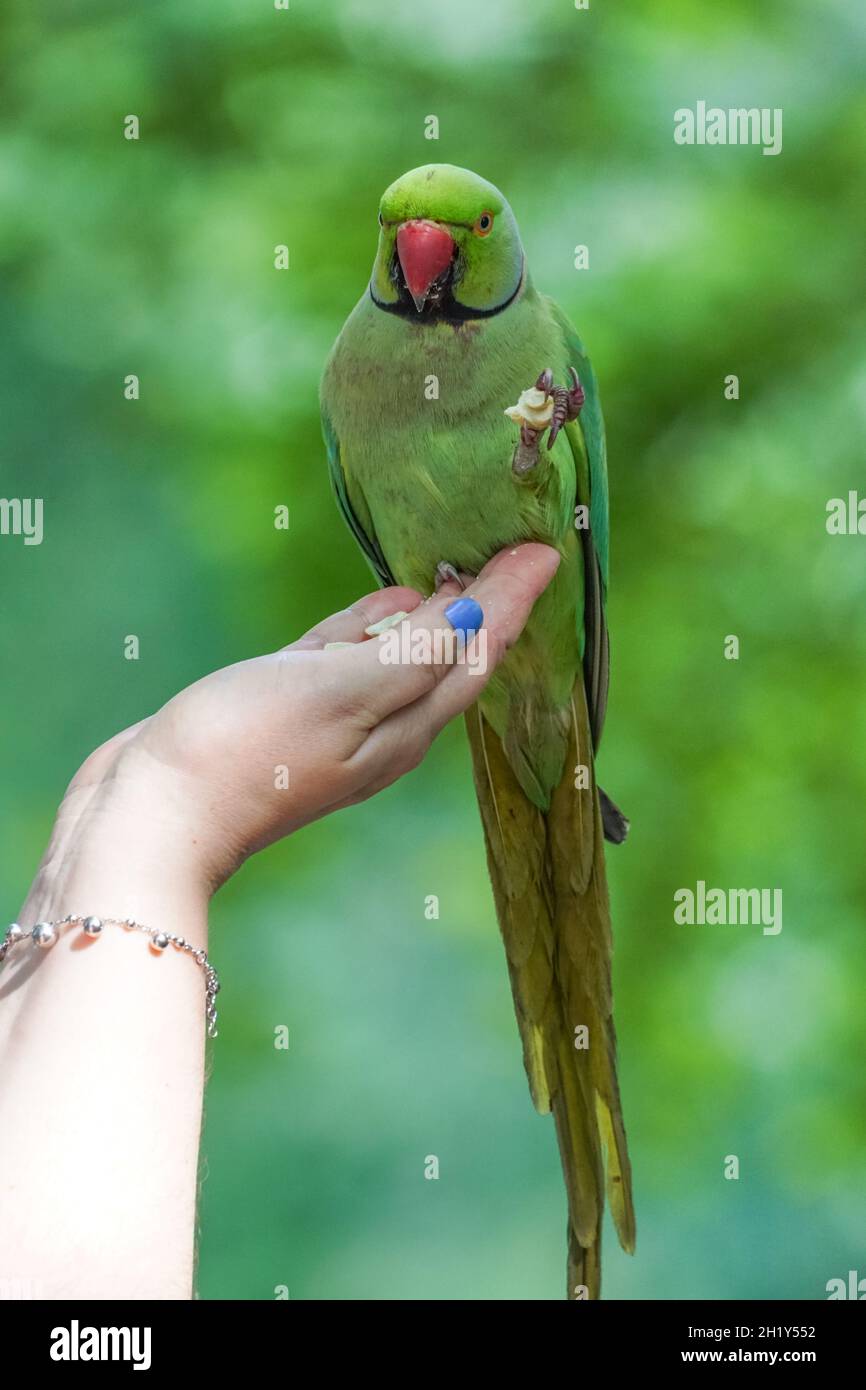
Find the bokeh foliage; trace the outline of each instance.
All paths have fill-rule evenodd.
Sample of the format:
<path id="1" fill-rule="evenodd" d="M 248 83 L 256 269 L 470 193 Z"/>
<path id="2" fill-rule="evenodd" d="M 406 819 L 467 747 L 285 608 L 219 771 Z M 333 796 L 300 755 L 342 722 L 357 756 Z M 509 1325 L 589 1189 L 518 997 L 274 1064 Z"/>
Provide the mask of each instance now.
<path id="1" fill-rule="evenodd" d="M 66 780 L 89 749 L 209 669 L 280 645 L 372 584 L 332 504 L 319 435 L 316 384 L 329 344 L 367 281 L 379 191 L 404 169 L 435 159 L 471 166 L 504 189 L 516 211 L 536 283 L 563 303 L 591 348 L 602 385 L 611 459 L 613 691 L 602 759 L 603 779 L 634 821 L 628 847 L 610 854 L 622 1084 L 636 1176 L 640 1239 L 632 1261 L 607 1240 L 606 1294 L 631 1298 L 822 1297 L 827 1278 L 866 1268 L 863 1048 L 866 538 L 826 535 L 825 502 L 864 483 L 864 9 L 854 0 L 633 1 L 576 11 L 566 0 L 439 0 L 433 8 L 378 0 L 295 0 L 281 13 L 266 0 L 67 0 L 62 7 L 3 0 L 0 174 L 2 496 L 43 496 L 47 535 L 41 548 L 0 537 L 2 860 L 7 917 L 24 897 Z M 565 1209 L 552 1126 L 531 1113 L 486 876 L 462 728 L 448 730 L 421 769 L 372 803 L 316 825 L 248 865 L 214 902 L 212 952 L 223 973 L 222 1027 L 206 1104 L 200 1283 L 202 1297 L 270 1298 L 281 1283 L 297 1298 L 554 1298 L 563 1292 Z M 784 108 L 784 153 L 674 146 L 673 110 L 702 98 L 710 104 Z M 696 882 L 784 889 L 784 930 L 674 926 L 672 893 Z M 141 636 L 141 661 L 122 660 L 124 634 Z M 123 400 L 126 373 L 140 374 L 141 401 Z M 137 144 L 121 138 L 128 112 L 142 120 Z M 290 271 L 273 270 L 274 245 L 290 246 Z M 439 1155 L 441 1180 L 423 1180 L 424 1155 Z M 726 1154 L 740 1156 L 741 1180 L 723 1181 Z M 740 661 L 722 660 L 727 633 L 740 636 Z M 590 271 L 572 268 L 576 243 L 590 246 Z M 271 524 L 278 503 L 291 507 L 288 535 Z M 424 920 L 424 897 L 440 894 L 441 920 Z M 741 400 L 723 399 L 726 374 L 740 376 Z M 279 1023 L 291 1029 L 288 1054 L 271 1045 Z M 422 138 L 429 113 L 441 120 L 438 143 Z"/>

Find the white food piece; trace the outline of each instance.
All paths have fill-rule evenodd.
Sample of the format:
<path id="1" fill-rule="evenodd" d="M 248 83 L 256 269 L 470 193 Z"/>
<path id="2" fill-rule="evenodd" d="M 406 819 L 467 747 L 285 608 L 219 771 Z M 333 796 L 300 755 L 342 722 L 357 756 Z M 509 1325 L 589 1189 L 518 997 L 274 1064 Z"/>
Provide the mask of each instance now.
<path id="1" fill-rule="evenodd" d="M 399 624 L 409 616 L 408 612 L 401 610 L 389 616 L 388 616 L 369 626 L 365 630 L 366 636 L 376 636 Z"/>
<path id="2" fill-rule="evenodd" d="M 503 413 L 520 426 L 524 424 L 535 430 L 542 431 L 550 425 L 554 408 L 553 396 L 546 396 L 542 390 L 533 387 L 522 392 L 516 405 L 506 409 Z"/>

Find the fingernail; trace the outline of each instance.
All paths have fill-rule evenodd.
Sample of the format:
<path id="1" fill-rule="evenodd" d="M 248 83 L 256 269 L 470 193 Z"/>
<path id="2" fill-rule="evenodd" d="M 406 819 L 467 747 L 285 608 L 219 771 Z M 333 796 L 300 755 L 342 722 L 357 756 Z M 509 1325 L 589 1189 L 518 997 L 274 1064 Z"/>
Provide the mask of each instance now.
<path id="1" fill-rule="evenodd" d="M 468 639 L 472 637 L 483 625 L 484 617 L 482 608 L 474 598 L 464 596 L 451 602 L 444 611 L 444 615 L 453 629 Z"/>

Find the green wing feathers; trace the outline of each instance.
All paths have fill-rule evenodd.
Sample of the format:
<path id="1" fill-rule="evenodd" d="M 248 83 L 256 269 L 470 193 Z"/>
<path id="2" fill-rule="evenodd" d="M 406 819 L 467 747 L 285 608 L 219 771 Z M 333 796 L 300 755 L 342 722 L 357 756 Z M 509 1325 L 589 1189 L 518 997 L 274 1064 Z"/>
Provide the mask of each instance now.
<path id="1" fill-rule="evenodd" d="M 589 466 L 589 498 L 578 498 L 591 502 L 590 513 L 591 529 L 605 591 L 608 583 L 609 553 L 609 509 L 605 429 L 596 377 L 591 361 L 577 332 L 567 317 L 555 302 L 545 296 L 546 303 L 563 336 L 567 351 L 569 362 L 577 372 L 585 394 L 585 401 L 580 413 L 578 424 L 570 428 L 569 433 L 579 427 Z"/>
<path id="2" fill-rule="evenodd" d="M 584 582 L 583 633 L 584 673 L 594 750 L 598 749 L 605 720 L 608 696 L 610 656 L 605 609 L 609 566 L 609 505 L 605 431 L 597 382 L 592 364 L 574 327 L 555 303 L 549 299 L 550 310 L 563 335 L 569 363 L 577 372 L 585 394 L 585 400 L 578 419 L 565 427 L 575 464 L 576 501 L 589 508 L 590 530 L 581 530 L 584 555 Z"/>
<path id="3" fill-rule="evenodd" d="M 630 1169 L 617 1082 L 611 992 L 611 930 L 598 793 L 592 771 L 592 737 L 582 675 L 578 676 L 573 693 L 570 740 L 562 777 L 546 813 L 530 802 L 516 779 L 501 742 L 477 705 L 466 716 L 489 867 L 531 1092 L 537 1110 L 554 1115 L 568 1197 L 568 1297 L 583 1285 L 589 1298 L 599 1297 L 601 1233 L 605 1188 L 622 1246 L 631 1252 L 635 1238 Z M 575 789 L 574 768 L 589 768 L 590 787 Z"/>
<path id="4" fill-rule="evenodd" d="M 359 514 L 357 502 L 354 506 L 348 495 L 348 487 L 341 460 L 339 442 L 329 417 L 323 406 L 321 412 L 322 431 L 326 447 L 330 479 L 339 510 L 356 540 L 380 585 L 385 587 L 394 585 L 395 581 L 376 537 L 371 518 L 367 509 L 363 507 L 363 519 Z"/>

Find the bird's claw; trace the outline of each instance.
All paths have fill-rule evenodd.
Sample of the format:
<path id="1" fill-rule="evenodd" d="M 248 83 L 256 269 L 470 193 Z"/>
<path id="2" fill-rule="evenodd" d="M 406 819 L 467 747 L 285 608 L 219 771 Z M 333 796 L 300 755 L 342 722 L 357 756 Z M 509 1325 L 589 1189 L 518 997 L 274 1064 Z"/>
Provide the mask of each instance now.
<path id="1" fill-rule="evenodd" d="M 553 398 L 554 406 L 549 431 L 547 448 L 551 450 L 563 425 L 578 418 L 585 401 L 585 393 L 580 383 L 577 373 L 573 367 L 569 366 L 568 370 L 572 380 L 571 388 L 554 386 L 552 371 L 548 368 L 541 373 L 536 383 L 536 389 Z"/>
<path id="2" fill-rule="evenodd" d="M 462 592 L 466 586 L 456 568 L 450 562 L 444 561 L 440 561 L 437 565 L 435 575 L 435 591 L 437 594 L 446 582 L 452 581 L 456 582 Z"/>
<path id="3" fill-rule="evenodd" d="M 545 430 L 549 430 L 547 448 L 551 450 L 563 425 L 577 418 L 585 401 L 585 394 L 574 367 L 569 367 L 572 385 L 568 387 L 555 386 L 552 369 L 547 368 L 539 376 L 534 386 L 522 393 L 516 406 L 507 408 L 505 414 L 519 426 L 520 434 L 512 462 L 513 473 L 522 478 L 538 465 L 540 442 Z"/>

